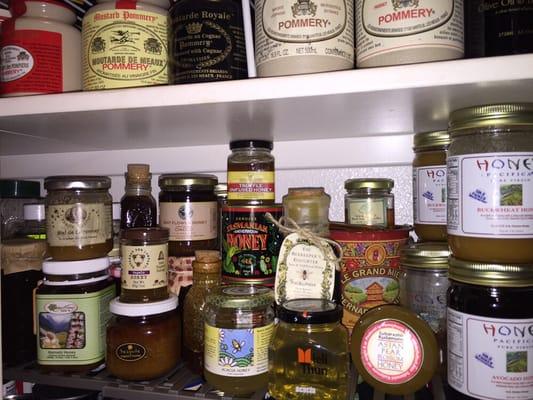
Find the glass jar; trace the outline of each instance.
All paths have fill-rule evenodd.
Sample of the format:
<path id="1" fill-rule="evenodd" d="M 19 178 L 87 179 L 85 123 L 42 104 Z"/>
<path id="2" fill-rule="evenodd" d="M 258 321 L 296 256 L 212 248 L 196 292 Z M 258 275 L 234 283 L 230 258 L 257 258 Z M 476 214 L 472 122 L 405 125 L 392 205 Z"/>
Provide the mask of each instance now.
<path id="1" fill-rule="evenodd" d="M 393 228 L 395 223 L 394 218 L 394 196 L 391 191 L 394 186 L 394 182 L 392 179 L 380 178 L 361 178 L 345 180 L 345 188 L 347 192 L 345 196 L 345 223 L 353 225 L 380 228 Z"/>
<path id="2" fill-rule="evenodd" d="M 178 300 L 177 296 L 171 295 L 168 299 L 152 303 L 138 304 L 130 304 L 121 302 L 118 298 L 110 302 L 110 311 L 114 316 L 108 325 L 106 339 L 106 366 L 109 372 L 120 379 L 136 381 L 155 379 L 162 376 L 173 369 L 181 358 L 180 338 L 181 326 L 179 315 L 176 311 Z"/>
<path id="3" fill-rule="evenodd" d="M 531 368 L 533 361 L 533 310 L 530 306 L 533 302 L 533 270 L 529 264 L 489 264 L 458 260 L 452 257 L 450 261 L 447 319 L 448 343 L 448 382 L 451 388 L 446 397 L 452 400 L 476 399 L 525 400 L 533 398 L 533 375 Z"/>
<path id="4" fill-rule="evenodd" d="M 331 301 L 315 299 L 294 299 L 284 303 L 278 310 L 279 323 L 275 326 L 273 336 L 269 348 L 269 379 L 268 392 L 274 399 L 292 399 L 303 398 L 311 400 L 334 399 L 346 399 L 348 390 L 349 364 L 348 341 L 348 334 L 346 328 L 340 324 L 343 307 Z"/>
<path id="5" fill-rule="evenodd" d="M 493 263 L 533 263 L 533 212 L 533 176 L 531 172 L 533 166 L 533 103 L 527 104 L 501 104 L 472 107 L 451 112 L 449 129 L 452 140 L 448 152 L 448 214 L 447 229 L 450 248 L 455 257 L 466 260 Z"/>
<path id="6" fill-rule="evenodd" d="M 227 162 L 227 188 L 228 194 L 227 199 L 229 205 L 250 205 L 273 204 L 275 200 L 275 176 L 274 157 L 271 153 L 273 146 L 272 141 L 258 140 L 239 140 L 230 142 L 230 148 L 232 152 L 229 156 Z"/>
<path id="7" fill-rule="evenodd" d="M 112 221 L 112 198 L 108 190 L 111 185 L 110 177 L 100 176 L 54 176 L 45 178 L 44 186 L 48 193 L 45 199 L 47 227 L 47 240 L 49 247 L 49 254 L 55 261 L 66 261 L 83 260 L 93 258 L 105 257 L 113 248 Z"/>
<path id="8" fill-rule="evenodd" d="M 413 199 L 414 229 L 416 234 L 421 241 L 447 241 L 446 226 L 446 186 L 447 182 L 446 173 L 446 151 L 451 139 L 447 131 L 418 133 L 414 137 L 414 148 L 415 156 L 413 162 Z"/>
<path id="9" fill-rule="evenodd" d="M 47 371 L 76 372 L 93 369 L 104 362 L 105 354 L 105 329 L 110 318 L 109 303 L 116 296 L 114 282 L 108 273 L 109 261 L 107 257 L 87 260 L 62 262 L 49 259 L 43 262 L 44 282 L 37 288 L 36 295 L 35 310 L 38 335 L 37 354 L 37 362 L 41 368 Z"/>
<path id="10" fill-rule="evenodd" d="M 159 301 L 168 299 L 168 287 L 167 283 L 168 267 L 168 229 L 156 227 L 157 228 L 134 228 L 123 230 L 121 240 L 121 249 L 122 261 L 120 301 L 126 303 L 142 303 Z"/>
<path id="11" fill-rule="evenodd" d="M 33 181 L 13 180 L 6 180 L 2 179 L 0 182 L 0 238 L 2 241 L 13 238 L 19 235 L 22 229 L 24 217 L 24 204 L 32 202 L 38 202 L 40 197 L 40 182 Z"/>
<path id="12" fill-rule="evenodd" d="M 289 217 L 295 221 L 299 226 L 310 230 L 315 234 L 324 237 L 329 237 L 329 209 L 331 201 L 331 197 L 325 192 L 323 187 L 308 187 L 304 188 L 289 188 L 287 195 L 283 196 L 283 213 L 285 217 Z"/>
<path id="13" fill-rule="evenodd" d="M 208 383 L 228 396 L 248 396 L 256 391 L 266 389 L 268 381 L 268 347 L 272 334 L 274 322 L 274 315 L 273 306 L 274 298 L 272 290 L 262 286 L 244 285 L 222 286 L 207 297 L 205 313 L 204 344 L 204 375 Z"/>
<path id="14" fill-rule="evenodd" d="M 120 201 L 121 209 L 120 225 L 121 229 L 126 229 L 140 227 L 153 227 L 157 226 L 157 204 L 155 199 L 152 195 L 151 181 L 152 175 L 147 164 L 128 164 L 125 176 L 126 184 L 125 189 L 125 193 Z"/>
<path id="15" fill-rule="evenodd" d="M 33 204 L 24 204 L 23 208 L 24 216 L 24 223 L 22 229 L 21 235 L 28 238 L 33 239 L 42 240 L 46 240 L 46 228 L 45 207 L 44 203 L 37 203 Z"/>

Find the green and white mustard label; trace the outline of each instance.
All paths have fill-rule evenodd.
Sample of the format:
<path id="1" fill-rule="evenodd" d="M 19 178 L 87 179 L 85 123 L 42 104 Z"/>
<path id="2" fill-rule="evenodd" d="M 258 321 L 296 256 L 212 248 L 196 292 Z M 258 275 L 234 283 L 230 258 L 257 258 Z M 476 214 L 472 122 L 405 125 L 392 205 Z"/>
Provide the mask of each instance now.
<path id="1" fill-rule="evenodd" d="M 168 244 L 165 243 L 160 245 L 142 246 L 121 245 L 122 261 L 122 287 L 126 289 L 139 290 L 154 289 L 167 286 L 168 260 Z"/>
<path id="2" fill-rule="evenodd" d="M 246 377 L 259 375 L 268 372 L 268 348 L 273 330 L 273 323 L 259 328 L 241 329 L 222 329 L 211 326 L 206 323 L 205 326 L 204 359 L 204 363 L 206 370 L 214 374 L 229 377 Z"/>
<path id="3" fill-rule="evenodd" d="M 115 296 L 115 286 L 110 286 L 98 292 L 82 294 L 72 294 L 36 295 L 36 312 L 38 332 L 37 355 L 38 363 L 42 365 L 85 365 L 92 364 L 104 359 L 105 353 L 105 337 L 106 327 L 111 315 L 109 308 L 109 303 Z"/>

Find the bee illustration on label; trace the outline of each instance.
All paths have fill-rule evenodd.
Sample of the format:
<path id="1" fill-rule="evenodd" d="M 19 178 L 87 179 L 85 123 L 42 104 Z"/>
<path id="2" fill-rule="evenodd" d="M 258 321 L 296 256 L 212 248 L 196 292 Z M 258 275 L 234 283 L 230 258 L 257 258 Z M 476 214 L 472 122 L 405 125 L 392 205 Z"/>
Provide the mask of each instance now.
<path id="1" fill-rule="evenodd" d="M 245 341 L 242 341 L 240 342 L 235 339 L 232 339 L 233 354 L 235 354 L 241 351 L 244 345 L 245 345 Z"/>
<path id="2" fill-rule="evenodd" d="M 412 7 L 417 8 L 419 4 L 419 0 L 392 0 L 393 7 L 395 11 L 399 9 L 399 8 L 403 8 Z"/>

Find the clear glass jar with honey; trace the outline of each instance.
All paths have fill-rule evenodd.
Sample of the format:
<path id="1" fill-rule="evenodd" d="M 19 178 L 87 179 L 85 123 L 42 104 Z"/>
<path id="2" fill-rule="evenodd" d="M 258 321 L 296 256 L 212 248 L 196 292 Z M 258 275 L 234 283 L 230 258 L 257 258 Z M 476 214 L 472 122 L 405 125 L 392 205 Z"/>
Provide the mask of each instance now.
<path id="1" fill-rule="evenodd" d="M 446 173 L 446 151 L 450 141 L 448 131 L 418 132 L 414 137 L 414 148 L 415 156 L 413 162 L 413 195 L 414 229 L 416 234 L 421 241 L 447 241 L 446 226 L 446 186 L 447 182 Z"/>
<path id="2" fill-rule="evenodd" d="M 345 181 L 345 188 L 347 192 L 345 196 L 345 223 L 353 225 L 375 228 L 393 228 L 395 224 L 394 209 L 394 194 L 391 192 L 394 186 L 394 180 L 385 178 L 356 178 Z"/>

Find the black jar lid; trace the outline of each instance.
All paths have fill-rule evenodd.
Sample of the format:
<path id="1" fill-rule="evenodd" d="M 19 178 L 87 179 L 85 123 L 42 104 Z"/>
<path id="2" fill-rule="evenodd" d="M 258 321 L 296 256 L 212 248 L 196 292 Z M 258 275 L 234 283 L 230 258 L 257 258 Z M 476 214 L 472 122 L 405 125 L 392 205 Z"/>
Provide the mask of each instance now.
<path id="1" fill-rule="evenodd" d="M 187 188 L 204 187 L 214 190 L 214 188 L 218 182 L 217 176 L 209 174 L 199 174 L 179 173 L 174 174 L 164 174 L 159 177 L 158 182 L 159 187 L 164 190 L 182 190 Z"/>
<path id="2" fill-rule="evenodd" d="M 271 150 L 273 149 L 273 143 L 272 141 L 262 140 L 258 140 L 251 139 L 247 140 L 237 140 L 230 142 L 230 150 L 244 148 L 249 148 L 253 147 L 258 148 L 265 148 Z"/>
<path id="3" fill-rule="evenodd" d="M 128 240 L 143 242 L 153 242 L 169 241 L 169 229 L 165 228 L 157 227 L 140 227 L 138 228 L 134 228 L 126 229 L 121 232 L 121 239 Z"/>
<path id="4" fill-rule="evenodd" d="M 0 179 L 0 198 L 40 198 L 40 182 L 36 181 L 14 180 L 4 179 Z"/>
<path id="5" fill-rule="evenodd" d="M 284 302 L 278 311 L 278 317 L 283 321 L 288 323 L 305 324 L 322 324 L 326 323 L 339 322 L 342 316 L 342 307 L 330 300 L 318 299 L 293 299 Z"/>
<path id="6" fill-rule="evenodd" d="M 88 190 L 109 189 L 111 186 L 111 180 L 109 177 L 105 176 L 77 175 L 79 176 L 52 176 L 45 178 L 44 187 L 47 190 L 62 190 L 77 189 Z"/>

